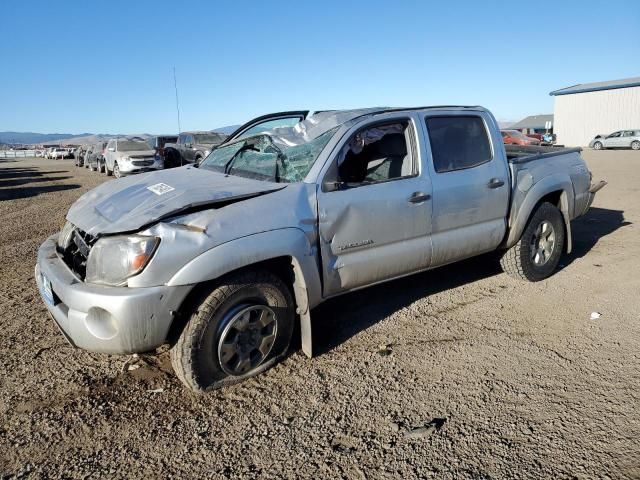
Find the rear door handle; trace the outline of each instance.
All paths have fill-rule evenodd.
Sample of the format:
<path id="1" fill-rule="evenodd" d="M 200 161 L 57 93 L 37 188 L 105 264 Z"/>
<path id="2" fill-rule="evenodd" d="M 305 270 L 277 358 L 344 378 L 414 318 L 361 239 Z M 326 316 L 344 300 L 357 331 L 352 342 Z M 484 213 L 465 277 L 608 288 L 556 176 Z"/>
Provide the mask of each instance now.
<path id="1" fill-rule="evenodd" d="M 430 195 L 423 192 L 415 192 L 409 197 L 408 201 L 411 203 L 420 203 L 428 200 L 432 197 Z"/>
<path id="2" fill-rule="evenodd" d="M 489 181 L 488 186 L 489 188 L 493 189 L 498 188 L 504 185 L 505 184 L 504 180 L 497 178 L 493 178 Z"/>

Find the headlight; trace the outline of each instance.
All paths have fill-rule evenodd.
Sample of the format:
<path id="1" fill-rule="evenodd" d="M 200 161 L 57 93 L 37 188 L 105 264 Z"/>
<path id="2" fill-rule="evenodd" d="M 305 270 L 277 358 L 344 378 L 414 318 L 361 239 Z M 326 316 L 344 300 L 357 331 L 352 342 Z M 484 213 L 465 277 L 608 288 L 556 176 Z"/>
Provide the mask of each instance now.
<path id="1" fill-rule="evenodd" d="M 87 261 L 85 281 L 89 282 L 116 286 L 124 284 L 128 278 L 141 272 L 150 260 L 159 243 L 160 238 L 138 235 L 107 237 L 98 240 L 92 248 Z"/>
<path id="2" fill-rule="evenodd" d="M 74 227 L 71 223 L 67 221 L 62 229 L 58 234 L 57 245 L 63 250 L 67 248 L 70 244 L 73 235 Z"/>

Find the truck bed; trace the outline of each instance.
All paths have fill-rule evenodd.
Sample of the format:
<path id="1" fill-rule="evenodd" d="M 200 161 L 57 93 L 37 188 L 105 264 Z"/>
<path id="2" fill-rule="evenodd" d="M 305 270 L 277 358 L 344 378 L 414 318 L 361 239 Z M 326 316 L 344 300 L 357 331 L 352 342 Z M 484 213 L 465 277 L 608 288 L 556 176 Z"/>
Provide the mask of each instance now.
<path id="1" fill-rule="evenodd" d="M 583 150 L 579 147 L 573 148 L 568 148 L 557 146 L 531 146 L 505 145 L 506 152 L 508 161 L 511 163 L 524 163 L 543 158 L 547 158 L 574 152 L 580 152 Z"/>

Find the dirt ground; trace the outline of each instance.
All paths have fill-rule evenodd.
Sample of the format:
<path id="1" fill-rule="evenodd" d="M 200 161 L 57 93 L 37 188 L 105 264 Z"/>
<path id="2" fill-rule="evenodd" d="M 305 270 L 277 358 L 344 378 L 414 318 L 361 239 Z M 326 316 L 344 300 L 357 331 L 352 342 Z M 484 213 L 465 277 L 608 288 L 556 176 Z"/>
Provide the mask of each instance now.
<path id="1" fill-rule="evenodd" d="M 640 478 L 640 151 L 585 151 L 584 155 L 596 179 L 605 178 L 610 184 L 600 192 L 590 213 L 573 223 L 574 252 L 562 260 L 562 269 L 548 280 L 533 284 L 518 282 L 502 273 L 494 256 L 489 255 L 341 297 L 314 311 L 315 348 L 322 353 L 310 361 L 299 350 L 268 372 L 243 384 L 200 397 L 189 392 L 173 377 L 166 353 L 138 358 L 94 354 L 70 348 L 48 316 L 34 284 L 33 269 L 39 244 L 62 226 L 67 208 L 82 194 L 107 178 L 73 166 L 73 160 L 58 161 L 39 159 L 0 160 L 0 473 L 3 478 L 43 477 L 318 478 L 394 479 L 423 478 Z M 601 319 L 590 319 L 591 312 L 601 312 Z M 406 433 L 430 425 L 412 437 Z"/>

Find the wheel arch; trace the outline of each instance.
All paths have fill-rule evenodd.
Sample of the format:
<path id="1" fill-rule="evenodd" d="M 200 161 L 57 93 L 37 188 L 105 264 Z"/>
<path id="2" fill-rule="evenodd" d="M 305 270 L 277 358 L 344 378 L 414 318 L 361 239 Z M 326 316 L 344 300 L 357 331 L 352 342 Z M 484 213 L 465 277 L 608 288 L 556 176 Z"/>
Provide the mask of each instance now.
<path id="1" fill-rule="evenodd" d="M 295 228 L 287 228 L 243 237 L 223 244 L 208 250 L 191 261 L 176 273 L 167 285 L 195 285 L 182 303 L 177 317 L 172 323 L 167 338 L 169 342 L 175 341 L 182 331 L 192 310 L 213 287 L 222 283 L 230 275 L 249 270 L 266 270 L 276 275 L 284 281 L 291 290 L 295 301 L 296 312 L 299 317 L 302 349 L 307 356 L 312 357 L 312 343 L 310 309 L 321 301 L 321 286 L 319 269 L 317 265 L 316 252 L 302 230 Z"/>
<path id="2" fill-rule="evenodd" d="M 510 221 L 509 232 L 505 244 L 505 248 L 510 248 L 518 242 L 529 220 L 540 204 L 547 202 L 557 207 L 561 212 L 564 220 L 566 244 L 566 253 L 572 252 L 572 243 L 571 226 L 570 221 L 573 216 L 574 205 L 573 186 L 571 181 L 568 177 L 559 179 L 552 176 L 542 180 L 534 185 L 526 194 L 523 201 L 519 204 L 517 215 Z"/>

